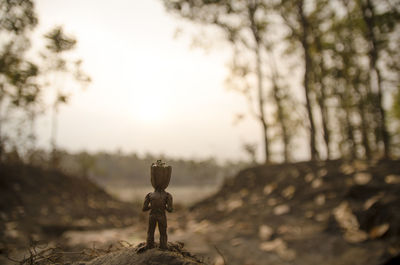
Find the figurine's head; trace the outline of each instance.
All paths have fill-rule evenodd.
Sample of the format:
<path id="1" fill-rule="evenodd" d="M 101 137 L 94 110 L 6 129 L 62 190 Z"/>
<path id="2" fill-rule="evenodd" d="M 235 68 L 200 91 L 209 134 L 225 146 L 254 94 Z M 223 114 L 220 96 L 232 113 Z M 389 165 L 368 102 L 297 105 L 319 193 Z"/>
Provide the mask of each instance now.
<path id="1" fill-rule="evenodd" d="M 151 168 L 151 182 L 153 187 L 157 190 L 164 190 L 168 187 L 170 180 L 172 171 L 172 167 L 168 165 L 160 160 L 159 161 L 158 159 L 156 163 L 152 163 Z"/>

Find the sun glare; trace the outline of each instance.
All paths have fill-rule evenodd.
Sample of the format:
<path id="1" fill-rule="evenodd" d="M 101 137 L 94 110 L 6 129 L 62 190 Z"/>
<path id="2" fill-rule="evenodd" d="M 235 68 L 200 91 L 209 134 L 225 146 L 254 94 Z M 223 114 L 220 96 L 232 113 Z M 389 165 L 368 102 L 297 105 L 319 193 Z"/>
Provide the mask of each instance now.
<path id="1" fill-rule="evenodd" d="M 163 101 L 161 96 L 157 95 L 142 95 L 137 102 L 136 100 L 136 106 L 133 106 L 133 115 L 139 120 L 148 123 L 154 123 L 162 121 L 165 118 L 166 110 L 167 112 L 166 105 Z"/>
<path id="2" fill-rule="evenodd" d="M 163 108 L 159 105 L 150 103 L 151 104 L 141 104 L 143 105 L 139 106 L 138 113 L 138 118 L 143 121 L 150 122 L 156 122 L 161 120 L 163 116 L 162 109 Z"/>

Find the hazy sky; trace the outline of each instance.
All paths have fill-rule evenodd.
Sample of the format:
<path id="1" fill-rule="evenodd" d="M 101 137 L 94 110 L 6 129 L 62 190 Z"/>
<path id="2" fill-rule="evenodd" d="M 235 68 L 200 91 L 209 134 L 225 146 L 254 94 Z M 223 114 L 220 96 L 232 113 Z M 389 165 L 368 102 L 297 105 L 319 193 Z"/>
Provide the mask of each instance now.
<path id="1" fill-rule="evenodd" d="M 74 35 L 79 40 L 76 52 L 84 61 L 84 68 L 94 80 L 85 91 L 78 90 L 70 91 L 73 95 L 71 102 L 60 109 L 59 122 L 59 130 L 57 140 L 60 146 L 72 151 L 87 149 L 91 151 L 105 150 L 114 151 L 118 149 L 128 152 L 163 154 L 175 156 L 201 158 L 211 156 L 221 159 L 236 159 L 245 157 L 241 147 L 243 142 L 260 142 L 260 129 L 257 123 L 250 118 L 236 126 L 233 125 L 234 116 L 247 110 L 247 103 L 241 95 L 227 90 L 224 85 L 227 70 L 225 66 L 230 56 L 228 48 L 221 45 L 206 53 L 203 49 L 190 49 L 190 33 L 174 40 L 174 33 L 177 27 L 182 25 L 182 21 L 167 13 L 160 0 L 116 0 L 112 1 L 98 0 L 37 0 L 36 6 L 40 21 L 36 36 L 42 35 L 55 25 L 63 25 L 66 32 Z M 41 144 L 48 143 L 50 131 L 50 118 L 46 116 L 42 119 L 38 130 Z"/>

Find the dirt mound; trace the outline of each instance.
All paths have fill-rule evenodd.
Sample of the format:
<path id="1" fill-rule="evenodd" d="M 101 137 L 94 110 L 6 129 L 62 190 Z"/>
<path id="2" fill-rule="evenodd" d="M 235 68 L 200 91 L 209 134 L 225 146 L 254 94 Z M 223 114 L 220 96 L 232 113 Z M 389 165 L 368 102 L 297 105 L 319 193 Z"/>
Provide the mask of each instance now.
<path id="1" fill-rule="evenodd" d="M 190 208 L 198 223 L 192 227 L 199 227 L 204 234 L 215 233 L 224 234 L 221 238 L 215 237 L 214 242 L 226 256 L 229 264 L 257 264 L 257 258 L 273 264 L 286 264 L 294 261 L 298 264 L 378 264 L 400 252 L 400 161 L 381 161 L 372 163 L 362 162 L 329 161 L 320 163 L 305 162 L 289 164 L 261 166 L 244 170 L 235 177 L 226 181 L 218 193 Z"/>
<path id="2" fill-rule="evenodd" d="M 174 265 L 195 265 L 206 264 L 197 257 L 191 254 L 183 248 L 183 243 L 176 243 L 168 242 L 168 250 L 162 250 L 155 248 L 143 251 L 138 251 L 144 247 L 144 243 L 140 244 L 134 248 L 129 248 L 108 254 L 97 258 L 85 264 L 88 265 L 159 265 L 163 264 Z"/>
<path id="3" fill-rule="evenodd" d="M 29 252 L 25 255 L 23 259 L 17 259 L 14 257 L 9 257 L 13 264 L 29 265 L 34 264 L 39 265 L 62 264 L 69 265 L 73 264 L 78 265 L 145 265 L 150 265 L 166 264 L 173 265 L 206 265 L 203 260 L 184 249 L 184 244 L 180 242 L 168 242 L 168 250 L 163 250 L 159 249 L 157 243 L 155 248 L 146 250 L 144 241 L 135 247 L 127 241 L 121 241 L 116 243 L 112 244 L 105 248 L 97 248 L 93 246 L 92 248 L 76 248 L 73 250 L 60 247 L 50 247 L 44 248 L 39 246 L 31 247 Z"/>
<path id="4" fill-rule="evenodd" d="M 88 179 L 68 176 L 58 171 L 42 169 L 24 165 L 0 165 L 1 176 L 0 181 L 0 249 L 3 250 L 7 244 L 16 244 L 28 246 L 33 242 L 46 238 L 58 236 L 66 230 L 78 230 L 97 229 L 109 227 L 121 227 L 133 224 L 138 214 L 133 205 L 116 200 L 108 194 L 101 188 Z"/>

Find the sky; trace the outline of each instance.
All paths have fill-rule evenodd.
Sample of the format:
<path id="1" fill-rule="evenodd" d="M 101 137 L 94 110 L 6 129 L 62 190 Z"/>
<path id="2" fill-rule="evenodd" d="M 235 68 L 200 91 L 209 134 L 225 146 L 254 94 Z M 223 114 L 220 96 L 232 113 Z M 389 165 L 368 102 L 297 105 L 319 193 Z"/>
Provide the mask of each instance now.
<path id="1" fill-rule="evenodd" d="M 72 96 L 69 104 L 60 108 L 57 141 L 59 146 L 73 152 L 82 150 L 97 151 L 116 151 L 158 154 L 186 158 L 201 158 L 216 157 L 219 161 L 245 159 L 246 155 L 242 147 L 244 142 L 261 143 L 261 129 L 255 120 L 248 118 L 234 126 L 234 118 L 237 113 L 247 113 L 248 106 L 244 97 L 236 92 L 228 91 L 224 84 L 228 71 L 227 66 L 230 56 L 230 51 L 227 45 L 219 44 L 207 51 L 199 48 L 191 48 L 191 39 L 199 29 L 166 12 L 161 0 L 116 0 L 112 1 L 98 0 L 36 0 L 36 8 L 39 18 L 39 26 L 34 36 L 39 44 L 42 35 L 56 25 L 62 25 L 67 33 L 76 37 L 78 44 L 74 54 L 83 60 L 83 68 L 92 78 L 91 84 L 84 90 L 73 88 L 68 91 Z M 38 132 L 39 144 L 45 146 L 50 140 L 50 116 L 46 115 L 39 121 Z M 174 38 L 176 29 L 183 27 L 184 31 L 179 38 Z"/>

